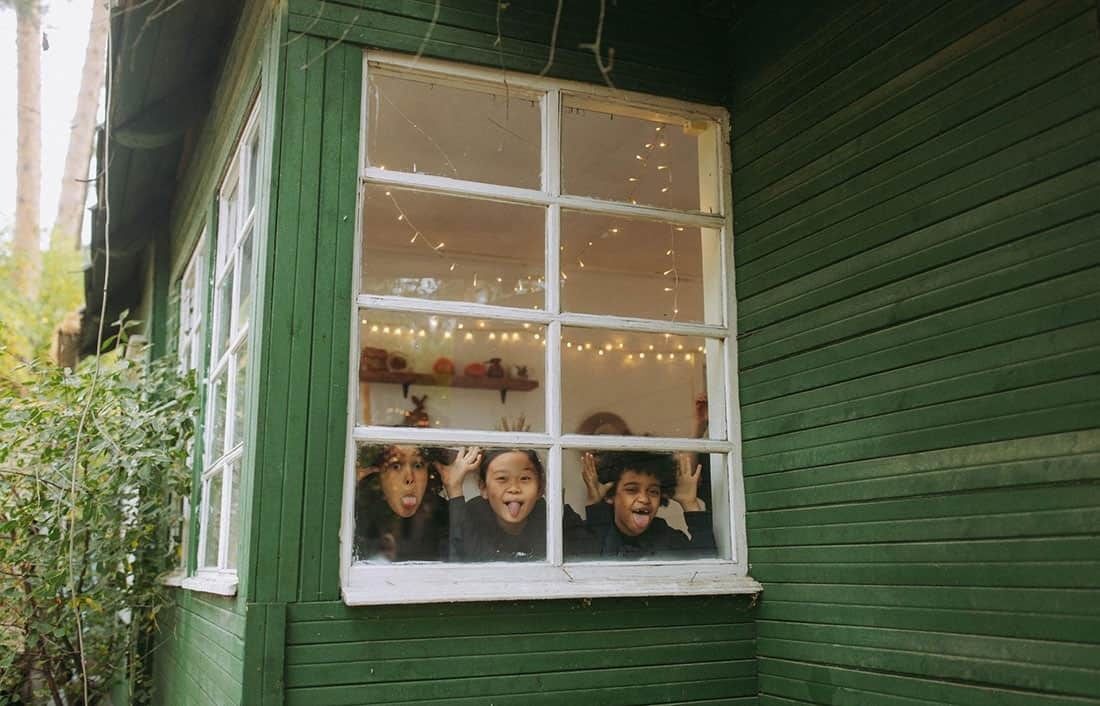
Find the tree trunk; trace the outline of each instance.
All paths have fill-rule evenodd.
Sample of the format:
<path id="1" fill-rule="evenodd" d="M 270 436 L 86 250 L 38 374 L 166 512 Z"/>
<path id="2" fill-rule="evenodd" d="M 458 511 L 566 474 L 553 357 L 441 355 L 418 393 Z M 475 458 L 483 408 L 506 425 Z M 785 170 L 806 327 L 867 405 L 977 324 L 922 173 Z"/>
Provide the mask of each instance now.
<path id="1" fill-rule="evenodd" d="M 16 265 L 14 286 L 29 302 L 37 301 L 41 266 L 39 222 L 41 170 L 41 55 L 42 45 L 40 8 L 37 0 L 16 3 L 17 25 L 17 169 L 15 231 L 13 254 Z"/>
<path id="2" fill-rule="evenodd" d="M 50 248 L 71 244 L 75 248 L 80 248 L 81 229 L 88 184 L 87 180 L 100 97 L 103 87 L 105 68 L 106 38 L 109 23 L 105 0 L 92 0 L 92 12 L 87 45 L 76 106 L 72 122 L 56 217 L 51 233 Z"/>

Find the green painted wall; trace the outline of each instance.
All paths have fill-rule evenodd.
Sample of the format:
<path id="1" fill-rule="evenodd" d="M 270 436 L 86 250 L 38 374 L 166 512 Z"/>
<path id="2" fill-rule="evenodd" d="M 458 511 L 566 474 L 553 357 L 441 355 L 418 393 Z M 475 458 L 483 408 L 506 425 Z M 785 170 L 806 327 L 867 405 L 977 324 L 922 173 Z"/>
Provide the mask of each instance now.
<path id="1" fill-rule="evenodd" d="M 758 3 L 735 33 L 734 139 L 737 288 L 740 311 L 743 423 L 751 573 L 766 586 L 757 620 L 760 704 L 1037 705 L 1097 703 L 1100 698 L 1100 88 L 1100 41 L 1096 0 L 937 2 Z"/>

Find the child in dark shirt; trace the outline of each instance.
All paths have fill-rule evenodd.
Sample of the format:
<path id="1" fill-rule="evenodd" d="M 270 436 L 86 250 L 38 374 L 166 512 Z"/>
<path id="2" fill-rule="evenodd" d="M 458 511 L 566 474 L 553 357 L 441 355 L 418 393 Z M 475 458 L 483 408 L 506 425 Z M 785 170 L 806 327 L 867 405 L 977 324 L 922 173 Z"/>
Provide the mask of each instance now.
<path id="1" fill-rule="evenodd" d="M 365 447 L 356 489 L 355 512 L 355 554 L 357 558 L 372 561 L 437 561 L 446 557 L 448 541 L 447 508 L 439 494 L 442 484 L 440 474 L 431 468 L 438 465 L 438 450 L 410 445 L 393 445 Z"/>
<path id="2" fill-rule="evenodd" d="M 545 486 L 545 472 L 535 451 L 516 449 L 498 449 L 482 452 L 475 448 L 462 448 L 450 467 L 439 466 L 449 500 L 451 561 L 524 561 L 545 557 L 546 507 L 542 497 Z M 479 471 L 480 496 L 469 500 L 464 497 L 462 486 L 463 478 L 476 467 Z"/>
<path id="3" fill-rule="evenodd" d="M 572 555 L 626 558 L 693 558 L 712 555 L 716 548 L 710 511 L 705 510 L 698 498 L 698 485 L 701 473 L 699 465 L 693 471 L 689 456 L 638 451 L 587 453 L 582 457 L 582 476 L 589 497 L 583 532 L 574 531 L 566 539 L 566 551 Z M 689 536 L 671 527 L 656 515 L 659 507 L 667 504 L 670 498 L 682 507 Z"/>

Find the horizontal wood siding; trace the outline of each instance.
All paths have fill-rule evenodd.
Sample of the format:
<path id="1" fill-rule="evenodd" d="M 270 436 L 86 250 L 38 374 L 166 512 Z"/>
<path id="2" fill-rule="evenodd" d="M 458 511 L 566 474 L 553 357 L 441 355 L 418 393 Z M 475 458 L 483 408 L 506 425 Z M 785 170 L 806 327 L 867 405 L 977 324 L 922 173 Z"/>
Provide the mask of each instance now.
<path id="1" fill-rule="evenodd" d="M 569 703 L 600 705 L 670 703 L 756 704 L 754 628 L 748 598 L 671 599 L 443 605 L 381 608 L 349 608 L 338 602 L 290 605 L 287 628 L 287 704 L 366 704 L 443 702 L 451 704 L 535 705 Z"/>
<path id="2" fill-rule="evenodd" d="M 1100 85 L 1100 41 L 1096 0 L 1004 0 L 908 2 L 890 0 L 779 10 L 761 2 L 740 22 L 735 36 L 734 177 L 743 428 L 751 574 L 765 585 L 757 622 L 760 704 L 1011 705 L 1095 704 L 1100 697 Z"/>
<path id="3" fill-rule="evenodd" d="M 610 600 L 347 608 L 340 601 L 338 552 L 346 434 L 348 364 L 363 52 L 367 46 L 413 53 L 424 42 L 424 55 L 538 73 L 546 62 L 556 3 L 510 3 L 500 12 L 501 42 L 497 43 L 496 2 L 442 3 L 436 27 L 430 28 L 435 2 L 296 1 L 289 3 L 281 54 L 273 213 L 270 235 L 257 473 L 249 596 L 249 639 L 285 640 L 285 666 L 267 649 L 265 673 L 250 682 L 266 689 L 256 702 L 276 702 L 280 695 L 290 704 L 426 703 L 531 704 L 756 703 L 754 633 L 749 599 Z M 721 104 L 727 99 L 726 27 L 667 3 L 643 3 L 633 24 L 625 24 L 625 12 L 610 3 L 606 36 L 618 38 L 613 78 L 617 85 Z M 601 82 L 592 53 L 575 48 L 595 35 L 597 5 L 566 6 L 551 75 Z M 257 605 L 264 604 L 266 628 L 251 623 Z M 666 22 L 660 31 L 649 20 Z"/>
<path id="4" fill-rule="evenodd" d="M 245 619 L 234 610 L 234 600 L 177 590 L 175 604 L 158 617 L 159 631 L 155 639 L 157 647 L 154 655 L 155 703 L 204 706 L 220 706 L 241 703 L 242 665 Z"/>

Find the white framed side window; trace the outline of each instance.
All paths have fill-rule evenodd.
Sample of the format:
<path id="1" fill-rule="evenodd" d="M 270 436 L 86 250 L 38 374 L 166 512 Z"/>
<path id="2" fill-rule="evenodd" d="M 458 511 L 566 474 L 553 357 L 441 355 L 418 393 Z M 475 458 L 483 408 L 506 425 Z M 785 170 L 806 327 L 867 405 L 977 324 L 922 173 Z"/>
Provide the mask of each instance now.
<path id="1" fill-rule="evenodd" d="M 240 475 L 245 443 L 247 374 L 250 364 L 249 335 L 256 275 L 255 251 L 257 204 L 257 170 L 259 147 L 257 111 L 253 108 L 218 191 L 218 218 L 212 278 L 212 314 L 206 361 L 204 440 L 195 574 L 184 582 L 184 586 L 230 595 L 235 593 L 237 584 L 237 563 L 240 535 Z"/>
<path id="2" fill-rule="evenodd" d="M 740 593 L 761 590 L 747 574 L 740 455 L 728 127 L 726 110 L 599 88 L 369 51 L 365 56 L 359 226 L 355 281 L 342 547 L 342 589 L 347 604 L 607 596 Z"/>
<path id="3" fill-rule="evenodd" d="M 206 233 L 204 228 L 200 234 L 196 244 L 180 278 L 178 286 L 179 299 L 177 341 L 178 370 L 182 373 L 196 374 L 196 382 L 201 384 L 205 326 L 205 312 L 207 287 L 206 270 Z M 177 568 L 165 578 L 165 583 L 176 586 L 186 577 L 190 546 L 191 510 L 190 497 L 183 495 L 171 499 L 179 518 L 173 530 L 171 541 L 177 560 Z M 193 446 L 188 453 L 188 469 L 192 468 L 195 460 L 195 450 Z"/>

